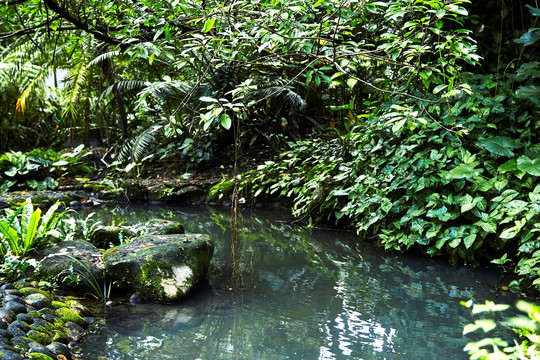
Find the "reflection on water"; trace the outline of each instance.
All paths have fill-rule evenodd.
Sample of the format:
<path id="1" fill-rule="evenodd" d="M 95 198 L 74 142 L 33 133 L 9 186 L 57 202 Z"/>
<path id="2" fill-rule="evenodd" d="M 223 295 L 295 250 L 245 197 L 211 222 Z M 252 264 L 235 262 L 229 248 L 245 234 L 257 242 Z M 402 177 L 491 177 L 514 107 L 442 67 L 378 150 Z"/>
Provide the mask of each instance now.
<path id="1" fill-rule="evenodd" d="M 103 222 L 142 221 L 155 216 L 181 221 L 188 232 L 208 233 L 214 237 L 216 247 L 208 282 L 187 300 L 177 305 L 151 304 L 115 306 L 108 311 L 107 319 L 99 321 L 93 332 L 85 338 L 77 355 L 79 359 L 373 359 L 467 359 L 462 349 L 469 339 L 462 336 L 463 326 L 471 321 L 470 312 L 459 304 L 460 300 L 474 299 L 481 302 L 486 299 L 514 303 L 514 298 L 495 297 L 495 286 L 501 274 L 493 268 L 472 269 L 427 259 L 396 257 L 366 244 L 359 243 L 353 234 L 329 231 L 308 230 L 288 225 L 276 213 L 245 214 L 237 235 L 242 238 L 242 267 L 245 290 L 239 294 L 228 289 L 226 275 L 230 269 L 230 245 L 229 212 L 197 208 L 152 208 L 102 212 Z"/>

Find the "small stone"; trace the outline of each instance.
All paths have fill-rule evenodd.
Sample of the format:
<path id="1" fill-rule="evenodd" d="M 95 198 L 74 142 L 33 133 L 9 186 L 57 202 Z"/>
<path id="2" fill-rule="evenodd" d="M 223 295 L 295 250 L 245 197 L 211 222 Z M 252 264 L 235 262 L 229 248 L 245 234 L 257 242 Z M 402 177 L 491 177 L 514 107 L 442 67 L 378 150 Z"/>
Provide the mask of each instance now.
<path id="1" fill-rule="evenodd" d="M 26 335 L 26 331 L 30 329 L 24 329 L 24 324 L 23 324 L 19 322 L 15 321 L 8 326 L 8 331 L 15 337 L 20 336 L 24 336 Z M 21 327 L 22 325 L 22 329 Z"/>
<path id="2" fill-rule="evenodd" d="M 66 325 L 69 331 L 69 338 L 70 342 L 78 341 L 82 336 L 84 333 L 84 328 L 81 326 L 71 322 L 68 322 Z"/>
<path id="3" fill-rule="evenodd" d="M 25 350 L 28 349 L 29 341 L 22 336 L 14 336 L 11 342 L 14 347 L 17 347 L 25 349 Z"/>
<path id="4" fill-rule="evenodd" d="M 7 350 L 6 350 L 4 351 L 3 352 L 1 356 L 0 354 L 0 360 L 24 360 L 24 357 L 18 353 Z"/>
<path id="5" fill-rule="evenodd" d="M 15 289 L 15 286 L 14 285 L 10 283 L 7 283 L 3 285 L 0 288 L 0 290 L 5 291 L 3 290 L 11 289 Z"/>
<path id="6" fill-rule="evenodd" d="M 16 295 L 13 295 L 9 294 L 4 297 L 4 301 L 7 302 L 12 302 L 10 301 L 16 302 L 22 304 L 24 304 L 24 300 L 20 297 Z"/>
<path id="7" fill-rule="evenodd" d="M 22 292 L 16 289 L 7 289 L 3 292 L 7 295 L 13 295 L 20 296 L 18 297 L 25 295 Z"/>
<path id="8" fill-rule="evenodd" d="M 142 302 L 142 298 L 141 297 L 138 293 L 135 293 L 130 296 L 130 301 L 131 305 L 137 305 L 141 303 Z"/>
<path id="9" fill-rule="evenodd" d="M 51 302 L 50 298 L 40 293 L 34 293 L 29 295 L 25 298 L 26 304 L 27 304 L 39 310 L 43 308 L 46 308 L 51 306 Z"/>
<path id="10" fill-rule="evenodd" d="M 31 316 L 27 314 L 23 313 L 19 313 L 16 318 L 18 321 L 22 321 L 28 324 L 32 324 L 34 320 L 35 319 Z"/>
<path id="11" fill-rule="evenodd" d="M 43 319 L 50 323 L 55 323 L 59 318 L 57 316 L 48 314 L 44 314 L 42 315 L 42 319 Z"/>
<path id="12" fill-rule="evenodd" d="M 52 358 L 52 359 L 57 358 L 54 353 L 44 346 L 36 342 L 30 342 L 28 346 L 28 351 L 31 352 L 40 353 L 48 356 Z"/>
<path id="13" fill-rule="evenodd" d="M 0 321 L 1 321 L 7 324 L 11 323 L 15 319 L 16 315 L 13 311 L 4 309 L 0 309 Z"/>
<path id="14" fill-rule="evenodd" d="M 4 337 L 10 340 L 14 337 L 13 336 L 8 330 L 4 329 L 0 329 L 0 336 Z"/>
<path id="15" fill-rule="evenodd" d="M 55 354 L 57 359 L 58 355 L 63 355 L 67 360 L 71 360 L 72 359 L 70 350 L 69 349 L 66 345 L 59 343 L 53 343 L 49 345 L 46 348 Z"/>
<path id="16" fill-rule="evenodd" d="M 35 318 L 32 323 L 30 327 L 32 328 L 41 327 L 48 329 L 50 328 L 51 324 L 51 323 L 43 319 L 39 318 Z"/>
<path id="17" fill-rule="evenodd" d="M 20 303 L 11 301 L 12 302 L 7 302 L 4 307 L 5 309 L 6 310 L 11 311 L 16 314 L 22 313 L 26 313 L 27 311 L 26 306 Z"/>

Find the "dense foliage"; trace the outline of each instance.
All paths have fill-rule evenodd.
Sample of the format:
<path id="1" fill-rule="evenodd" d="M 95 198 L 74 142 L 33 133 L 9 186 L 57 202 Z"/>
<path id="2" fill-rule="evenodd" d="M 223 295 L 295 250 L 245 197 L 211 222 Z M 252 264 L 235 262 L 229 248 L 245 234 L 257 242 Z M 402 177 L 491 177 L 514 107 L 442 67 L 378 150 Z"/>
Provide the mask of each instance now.
<path id="1" fill-rule="evenodd" d="M 377 239 L 385 248 L 398 251 L 415 250 L 469 264 L 490 260 L 513 268 L 519 276 L 512 286 L 540 290 L 540 246 L 538 216 L 540 208 L 540 133 L 540 35 L 538 2 L 446 0 L 328 0 L 182 1 L 145 0 L 137 2 L 30 0 L 11 0 L 0 5 L 3 21 L 0 25 L 0 151 L 8 152 L 0 157 L 1 190 L 54 188 L 59 168 L 68 169 L 71 158 L 34 147 L 58 148 L 79 143 L 115 149 L 117 163 L 128 162 L 125 172 L 157 159 L 182 160 L 197 164 L 210 160 L 230 162 L 244 153 L 244 164 L 253 165 L 253 155 L 282 152 L 280 157 L 243 176 L 255 197 L 268 193 L 291 197 L 295 216 L 310 222 L 329 222 L 354 229 L 362 236 Z"/>

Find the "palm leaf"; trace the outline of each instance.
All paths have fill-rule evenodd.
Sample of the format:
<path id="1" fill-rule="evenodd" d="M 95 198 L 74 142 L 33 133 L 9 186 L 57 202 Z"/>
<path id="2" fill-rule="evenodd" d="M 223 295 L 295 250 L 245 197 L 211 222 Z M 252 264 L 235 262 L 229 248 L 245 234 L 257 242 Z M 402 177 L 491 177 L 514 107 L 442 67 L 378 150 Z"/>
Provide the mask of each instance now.
<path id="1" fill-rule="evenodd" d="M 77 107 L 79 100 L 80 95 L 83 90 L 87 80 L 86 62 L 83 60 L 75 64 L 70 70 L 67 75 L 65 79 L 66 86 L 66 90 L 68 93 L 63 105 L 67 106 L 62 114 L 62 117 L 67 117 L 68 115 L 74 120 L 77 116 Z"/>

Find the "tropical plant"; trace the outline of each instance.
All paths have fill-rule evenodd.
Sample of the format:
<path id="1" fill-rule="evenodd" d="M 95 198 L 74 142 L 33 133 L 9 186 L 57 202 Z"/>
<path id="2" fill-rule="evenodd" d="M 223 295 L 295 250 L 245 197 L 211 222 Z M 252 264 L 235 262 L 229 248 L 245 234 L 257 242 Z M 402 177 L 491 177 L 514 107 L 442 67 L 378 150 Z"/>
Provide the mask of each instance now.
<path id="1" fill-rule="evenodd" d="M 52 235 L 57 235 L 56 226 L 66 212 L 66 210 L 56 214 L 59 206 L 59 201 L 50 207 L 42 218 L 42 213 L 40 208 L 34 209 L 31 198 L 29 198 L 16 210 L 6 209 L 6 214 L 0 218 L 0 251 L 2 255 L 11 254 L 17 256 L 26 256 L 31 252 L 48 245 L 48 237 Z"/>
<path id="2" fill-rule="evenodd" d="M 465 326 L 462 333 L 465 335 L 480 329 L 486 334 L 492 331 L 498 327 L 503 327 L 512 328 L 514 332 L 518 334 L 519 338 L 512 346 L 505 340 L 499 337 L 492 337 L 484 338 L 478 341 L 469 342 L 464 349 L 469 355 L 471 360 L 481 360 L 498 359 L 502 360 L 521 359 L 536 359 L 540 358 L 540 306 L 521 300 L 515 305 L 519 310 L 527 314 L 527 316 L 518 316 L 507 318 L 502 322 L 497 322 L 492 318 L 497 313 L 508 309 L 511 306 L 503 304 L 496 304 L 490 301 L 486 301 L 485 304 L 475 304 L 471 301 L 461 303 L 465 306 L 471 308 L 474 315 L 483 314 L 487 314 L 489 318 L 478 319 L 473 323 Z"/>

